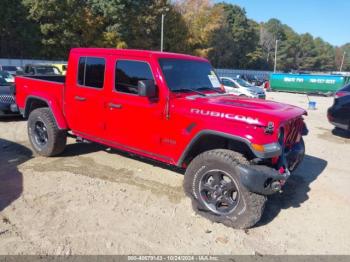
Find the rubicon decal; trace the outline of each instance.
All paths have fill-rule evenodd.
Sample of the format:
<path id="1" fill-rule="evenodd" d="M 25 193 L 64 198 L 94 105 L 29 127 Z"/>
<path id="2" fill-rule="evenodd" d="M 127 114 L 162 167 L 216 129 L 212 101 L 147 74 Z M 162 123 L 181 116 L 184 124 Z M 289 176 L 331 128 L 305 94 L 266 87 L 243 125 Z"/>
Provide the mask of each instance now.
<path id="1" fill-rule="evenodd" d="M 260 124 L 259 119 L 257 118 L 248 117 L 240 115 L 235 115 L 237 114 L 219 112 L 215 111 L 205 110 L 193 108 L 190 110 L 192 114 L 202 115 L 204 116 L 208 116 L 233 120 L 244 122 L 251 124 Z"/>

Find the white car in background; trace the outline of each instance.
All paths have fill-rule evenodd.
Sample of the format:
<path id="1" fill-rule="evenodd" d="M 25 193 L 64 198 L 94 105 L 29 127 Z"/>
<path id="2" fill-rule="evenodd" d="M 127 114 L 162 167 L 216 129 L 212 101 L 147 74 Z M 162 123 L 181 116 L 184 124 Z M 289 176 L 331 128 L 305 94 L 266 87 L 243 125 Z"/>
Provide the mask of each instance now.
<path id="1" fill-rule="evenodd" d="M 254 98 L 266 99 L 266 94 L 263 88 L 255 86 L 240 78 L 222 77 L 221 76 L 221 81 L 224 87 L 226 92 L 232 94 L 240 96 L 244 96 Z"/>

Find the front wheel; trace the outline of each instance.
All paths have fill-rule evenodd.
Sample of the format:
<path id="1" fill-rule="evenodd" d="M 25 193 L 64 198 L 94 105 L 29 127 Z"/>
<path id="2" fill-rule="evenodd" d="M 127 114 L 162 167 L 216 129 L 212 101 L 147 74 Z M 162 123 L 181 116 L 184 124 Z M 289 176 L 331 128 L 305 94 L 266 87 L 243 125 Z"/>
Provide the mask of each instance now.
<path id="1" fill-rule="evenodd" d="M 292 147 L 291 151 L 287 153 L 287 158 L 288 168 L 291 172 L 295 171 L 300 164 L 301 164 L 304 159 L 305 155 L 305 144 L 303 139 L 302 137 L 298 144 L 296 144 Z"/>
<path id="2" fill-rule="evenodd" d="M 229 150 L 219 149 L 207 151 L 197 156 L 190 164 L 185 173 L 184 186 L 185 192 L 192 200 L 192 204 L 195 211 L 201 215 L 215 222 L 218 222 L 234 228 L 249 228 L 256 224 L 260 219 L 264 209 L 266 198 L 267 197 L 250 192 L 240 183 L 240 176 L 235 167 L 239 164 L 249 165 L 249 162 L 240 154 Z"/>
<path id="3" fill-rule="evenodd" d="M 65 130 L 60 130 L 57 125 L 53 116 L 49 108 L 40 108 L 32 111 L 29 116 L 28 121 L 28 135 L 32 146 L 37 153 L 43 156 L 54 156 L 60 154 L 64 149 L 66 145 L 67 138 L 67 134 Z"/>

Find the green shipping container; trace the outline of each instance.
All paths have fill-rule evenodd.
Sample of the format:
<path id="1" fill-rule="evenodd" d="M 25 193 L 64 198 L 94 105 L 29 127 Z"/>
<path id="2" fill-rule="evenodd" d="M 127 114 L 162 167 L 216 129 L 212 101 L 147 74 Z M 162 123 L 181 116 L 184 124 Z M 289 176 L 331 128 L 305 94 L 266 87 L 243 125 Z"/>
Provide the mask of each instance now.
<path id="1" fill-rule="evenodd" d="M 345 85 L 350 82 L 350 76 L 332 75 L 323 75 L 301 74 L 284 74 L 274 73 L 270 75 L 270 85 L 272 90 L 281 91 L 295 92 L 306 93 L 333 93 Z"/>

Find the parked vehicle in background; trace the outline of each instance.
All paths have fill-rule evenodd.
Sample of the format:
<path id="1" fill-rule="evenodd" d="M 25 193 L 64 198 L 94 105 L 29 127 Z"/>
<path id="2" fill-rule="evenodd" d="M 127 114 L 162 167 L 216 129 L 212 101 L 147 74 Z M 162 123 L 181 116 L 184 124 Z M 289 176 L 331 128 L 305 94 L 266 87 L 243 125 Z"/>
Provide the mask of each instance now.
<path id="1" fill-rule="evenodd" d="M 341 129 L 350 131 L 350 84 L 349 84 L 344 87 L 338 91 L 336 92 L 333 105 L 328 109 L 328 121 L 336 127 Z"/>
<path id="2" fill-rule="evenodd" d="M 62 75 L 66 75 L 67 67 L 67 63 L 55 63 L 57 64 L 52 64 L 52 66 L 57 67 L 60 71 L 62 74 Z"/>
<path id="3" fill-rule="evenodd" d="M 58 67 L 52 65 L 44 64 L 27 64 L 24 68 L 24 75 L 43 75 L 41 76 L 50 75 L 62 75 L 62 73 L 59 69 Z"/>
<path id="4" fill-rule="evenodd" d="M 221 81 L 224 86 L 226 92 L 232 94 L 240 96 L 244 96 L 248 97 L 265 99 L 266 95 L 264 89 L 256 86 L 254 86 L 246 81 L 240 78 L 220 77 Z"/>
<path id="5" fill-rule="evenodd" d="M 305 148 L 302 136 L 308 134 L 303 118 L 307 111 L 300 108 L 275 102 L 244 98 L 224 93 L 221 89 L 221 84 L 213 68 L 206 59 L 187 55 L 153 51 L 81 48 L 70 51 L 67 76 L 24 76 L 16 77 L 16 99 L 23 117 L 28 117 L 28 136 L 34 150 L 39 154 L 45 156 L 53 156 L 62 153 L 65 149 L 68 132 L 79 139 L 92 141 L 185 169 L 184 188 L 187 195 L 191 197 L 194 209 L 200 214 L 212 220 L 235 228 L 249 228 L 260 220 L 265 204 L 266 196 L 280 191 L 291 173 L 303 160 Z"/>
<path id="6" fill-rule="evenodd" d="M 236 79 L 237 78 L 238 78 L 242 79 L 251 84 L 254 86 L 259 86 L 259 87 L 263 85 L 266 80 L 261 76 L 257 76 L 252 74 L 243 74 L 241 75 L 237 75 Z"/>
<path id="7" fill-rule="evenodd" d="M 272 90 L 277 91 L 281 91 L 296 92 L 305 93 L 324 94 L 329 95 L 334 94 L 337 90 L 345 85 L 350 82 L 350 77 L 339 75 L 323 75 L 301 74 L 286 74 L 274 73 L 270 75 L 270 85 Z"/>
<path id="8" fill-rule="evenodd" d="M 12 75 L 16 75 L 16 72 L 21 70 L 21 67 L 15 66 L 0 65 L 0 71 L 5 71 L 11 74 Z"/>
<path id="9" fill-rule="evenodd" d="M 10 115 L 19 114 L 17 106 L 15 102 L 15 94 L 14 81 L 14 77 L 9 73 L 4 71 L 0 71 L 0 116 L 6 115 Z"/>

